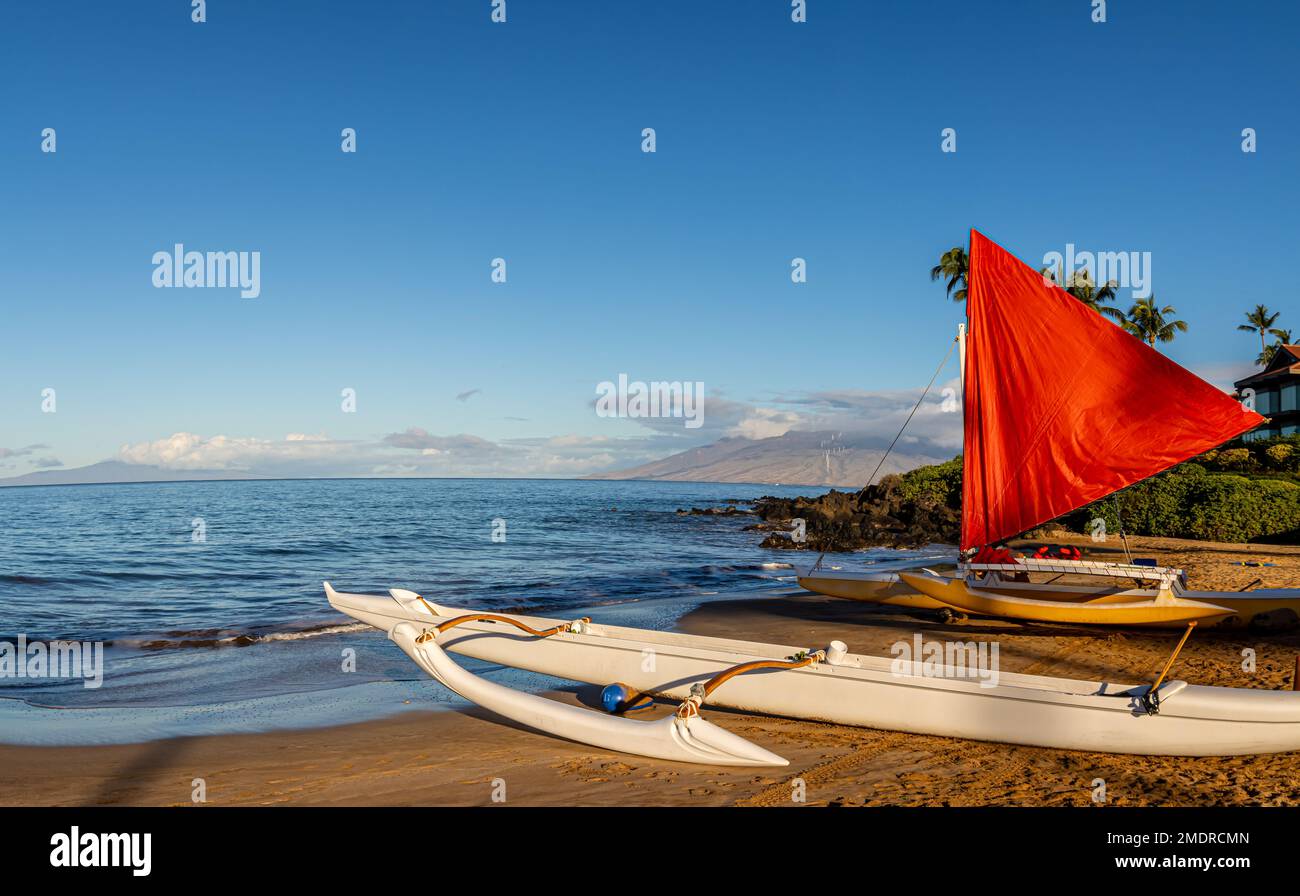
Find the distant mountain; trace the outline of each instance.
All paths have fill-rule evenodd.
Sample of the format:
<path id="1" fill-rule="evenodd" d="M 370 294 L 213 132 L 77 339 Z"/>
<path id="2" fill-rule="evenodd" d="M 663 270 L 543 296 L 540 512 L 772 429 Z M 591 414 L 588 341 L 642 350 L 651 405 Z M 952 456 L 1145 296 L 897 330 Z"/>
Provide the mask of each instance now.
<path id="1" fill-rule="evenodd" d="M 265 478 L 236 471 L 212 470 L 171 470 L 150 465 L 134 464 L 110 460 L 82 467 L 41 471 L 0 479 L 0 487 L 43 485 L 210 480 L 236 480 Z"/>
<path id="2" fill-rule="evenodd" d="M 789 432 L 782 436 L 758 440 L 727 438 L 631 469 L 585 477 L 592 479 L 639 479 L 689 481 L 776 483 L 796 485 L 821 485 L 860 488 L 865 484 L 878 464 L 886 446 L 878 437 L 830 432 Z M 881 468 L 879 475 L 904 472 L 926 464 L 938 463 L 951 457 L 901 453 L 896 449 Z"/>

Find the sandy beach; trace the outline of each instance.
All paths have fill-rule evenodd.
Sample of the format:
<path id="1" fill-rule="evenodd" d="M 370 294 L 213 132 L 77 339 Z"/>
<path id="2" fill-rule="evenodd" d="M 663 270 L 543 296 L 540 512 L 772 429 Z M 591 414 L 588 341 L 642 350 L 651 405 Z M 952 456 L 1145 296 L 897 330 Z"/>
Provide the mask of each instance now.
<path id="1" fill-rule="evenodd" d="M 523 730 L 476 709 L 421 712 L 343 727 L 257 734 L 181 738 L 133 745 L 81 747 L 0 747 L 0 803 L 7 805 L 193 805 L 194 779 L 203 779 L 208 805 L 491 805 L 503 792 L 506 805 L 793 806 L 1092 805 L 1095 779 L 1104 781 L 1109 805 L 1300 805 L 1300 754 L 1198 759 L 1121 756 L 1003 745 L 743 715 L 709 708 L 709 719 L 781 754 L 792 763 L 778 773 L 684 765 L 610 753 Z M 854 652 L 889 655 L 889 646 L 920 631 L 926 638 L 999 641 L 1002 671 L 1130 681 L 1151 680 L 1177 639 L 1170 631 L 1105 631 L 982 620 L 942 624 L 930 614 L 793 593 L 774 597 L 708 603 L 681 619 L 679 629 L 697 634 L 814 645 L 841 638 Z M 1191 638 L 1172 674 L 1195 683 L 1258 688 L 1290 688 L 1300 631 L 1271 634 L 1204 631 Z M 1259 578 L 1268 586 L 1300 586 L 1300 548 L 1133 539 L 1133 553 L 1188 568 L 1192 587 L 1241 588 Z M 585 686 L 553 695 L 558 699 L 592 704 L 599 689 Z M 1243 671 L 1243 650 L 1256 653 L 1255 671 Z M 1078 541 L 1099 557 L 1117 549 Z M 1240 566 L 1243 559 L 1275 563 L 1266 567 Z M 805 802 L 795 800 L 801 780 Z"/>

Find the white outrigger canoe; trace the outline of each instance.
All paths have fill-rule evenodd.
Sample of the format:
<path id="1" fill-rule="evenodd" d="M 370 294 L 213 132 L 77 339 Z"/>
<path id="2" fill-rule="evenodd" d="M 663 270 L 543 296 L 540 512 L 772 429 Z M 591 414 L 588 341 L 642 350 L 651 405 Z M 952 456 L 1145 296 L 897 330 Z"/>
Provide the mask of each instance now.
<path id="1" fill-rule="evenodd" d="M 708 703 L 740 711 L 905 732 L 1065 749 L 1135 754 L 1192 756 L 1260 754 L 1300 749 L 1300 692 L 1197 686 L 1173 679 L 1153 686 L 1001 673 L 995 684 L 959 664 L 927 671 L 923 664 L 852 654 L 836 641 L 799 667 L 726 677 L 743 663 L 789 664 L 788 657 L 810 654 L 810 648 L 768 644 L 510 614 L 495 617 L 510 622 L 460 621 L 466 612 L 433 604 L 412 591 L 393 589 L 387 597 L 340 592 L 325 583 L 328 600 L 335 609 L 384 631 L 426 671 L 462 696 L 516 721 L 565 738 L 630 753 L 684 761 L 734 765 L 784 765 L 785 760 L 699 719 L 703 680 L 726 680 Z M 449 658 L 448 651 L 563 679 L 594 684 L 624 683 L 642 693 L 685 701 L 675 716 L 655 722 L 607 715 L 505 688 L 472 675 Z M 517 628 L 558 630 L 548 637 L 526 637 Z M 458 628 L 437 631 L 455 621 Z"/>

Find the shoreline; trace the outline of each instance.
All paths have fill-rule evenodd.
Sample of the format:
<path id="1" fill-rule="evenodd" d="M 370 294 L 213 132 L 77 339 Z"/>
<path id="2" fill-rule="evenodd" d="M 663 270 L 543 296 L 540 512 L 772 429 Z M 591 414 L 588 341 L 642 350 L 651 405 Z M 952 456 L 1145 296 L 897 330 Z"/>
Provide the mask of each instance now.
<path id="1" fill-rule="evenodd" d="M 1104 781 L 1109 805 L 1300 805 L 1300 795 L 1287 782 L 1300 777 L 1300 752 L 1240 757 L 1180 758 L 1087 753 L 858 728 L 707 709 L 708 719 L 788 758 L 791 765 L 779 771 L 695 766 L 618 754 L 546 736 L 501 720 L 475 707 L 450 706 L 332 727 L 179 737 L 133 744 L 86 746 L 0 746 L 0 805 L 191 805 L 195 779 L 204 780 L 209 805 L 492 805 L 503 781 L 506 805 L 793 805 L 794 779 L 802 779 L 808 805 L 1092 805 L 1097 780 Z M 890 656 L 890 644 L 919 635 L 928 640 L 998 641 L 1001 671 L 1130 682 L 1149 680 L 1164 662 L 1176 637 L 1165 631 L 1102 630 L 979 619 L 941 623 L 930 613 L 782 591 L 769 596 L 712 599 L 683 614 L 674 627 L 681 632 L 818 647 L 837 637 L 854 652 Z M 1300 632 L 1207 631 L 1195 633 L 1171 674 L 1198 684 L 1289 690 Z M 1259 576 L 1276 585 L 1300 585 L 1300 549 L 1132 538 L 1130 544 L 1138 556 L 1150 552 L 1175 565 L 1194 557 L 1189 579 L 1233 588 Z M 576 686 L 548 694 L 565 702 L 595 706 L 598 686 Z M 1270 556 L 1276 567 L 1239 567 L 1242 554 Z M 1246 650 L 1254 651 L 1255 669 L 1242 668 Z M 650 716 L 670 713 L 671 705 L 659 704 Z"/>

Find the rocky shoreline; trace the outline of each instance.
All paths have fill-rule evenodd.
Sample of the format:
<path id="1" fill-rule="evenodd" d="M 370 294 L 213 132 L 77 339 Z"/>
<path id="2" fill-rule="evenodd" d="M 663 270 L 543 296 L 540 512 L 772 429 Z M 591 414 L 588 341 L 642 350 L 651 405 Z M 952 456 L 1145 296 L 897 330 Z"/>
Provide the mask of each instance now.
<path id="1" fill-rule="evenodd" d="M 755 513 L 765 522 L 748 528 L 769 532 L 760 545 L 764 548 L 837 552 L 849 552 L 873 547 L 916 548 L 938 543 L 956 544 L 960 529 L 960 514 L 952 508 L 929 503 L 920 505 L 900 497 L 892 476 L 877 485 L 855 493 L 832 491 L 818 498 L 787 498 L 765 497 L 755 502 Z M 803 537 L 799 538 L 795 520 L 803 520 Z"/>
<path id="2" fill-rule="evenodd" d="M 959 458 L 945 463 L 919 468 L 908 473 L 886 476 L 878 483 L 856 492 L 832 490 L 822 496 L 789 498 L 765 496 L 748 503 L 737 500 L 726 501 L 722 507 L 679 509 L 677 514 L 720 516 L 754 515 L 761 521 L 745 527 L 745 531 L 767 533 L 760 546 L 773 549 L 848 552 L 874 547 L 915 548 L 937 543 L 956 544 L 960 529 L 960 483 L 961 467 Z"/>
<path id="3" fill-rule="evenodd" d="M 1109 532 L 1229 543 L 1300 544 L 1300 473 L 1287 466 L 1300 452 L 1300 438 L 1288 437 L 1243 447 L 1212 451 L 1051 522 L 1021 537 L 1037 540 L 1058 532 L 1086 533 Z M 883 477 L 879 482 L 856 492 L 834 490 L 817 497 L 762 497 L 752 502 L 730 501 L 723 507 L 678 512 L 728 516 L 750 514 L 761 520 L 745 530 L 766 533 L 760 546 L 773 549 L 848 552 L 872 548 L 916 548 L 931 544 L 957 544 L 960 535 L 962 462 L 960 458 Z"/>

